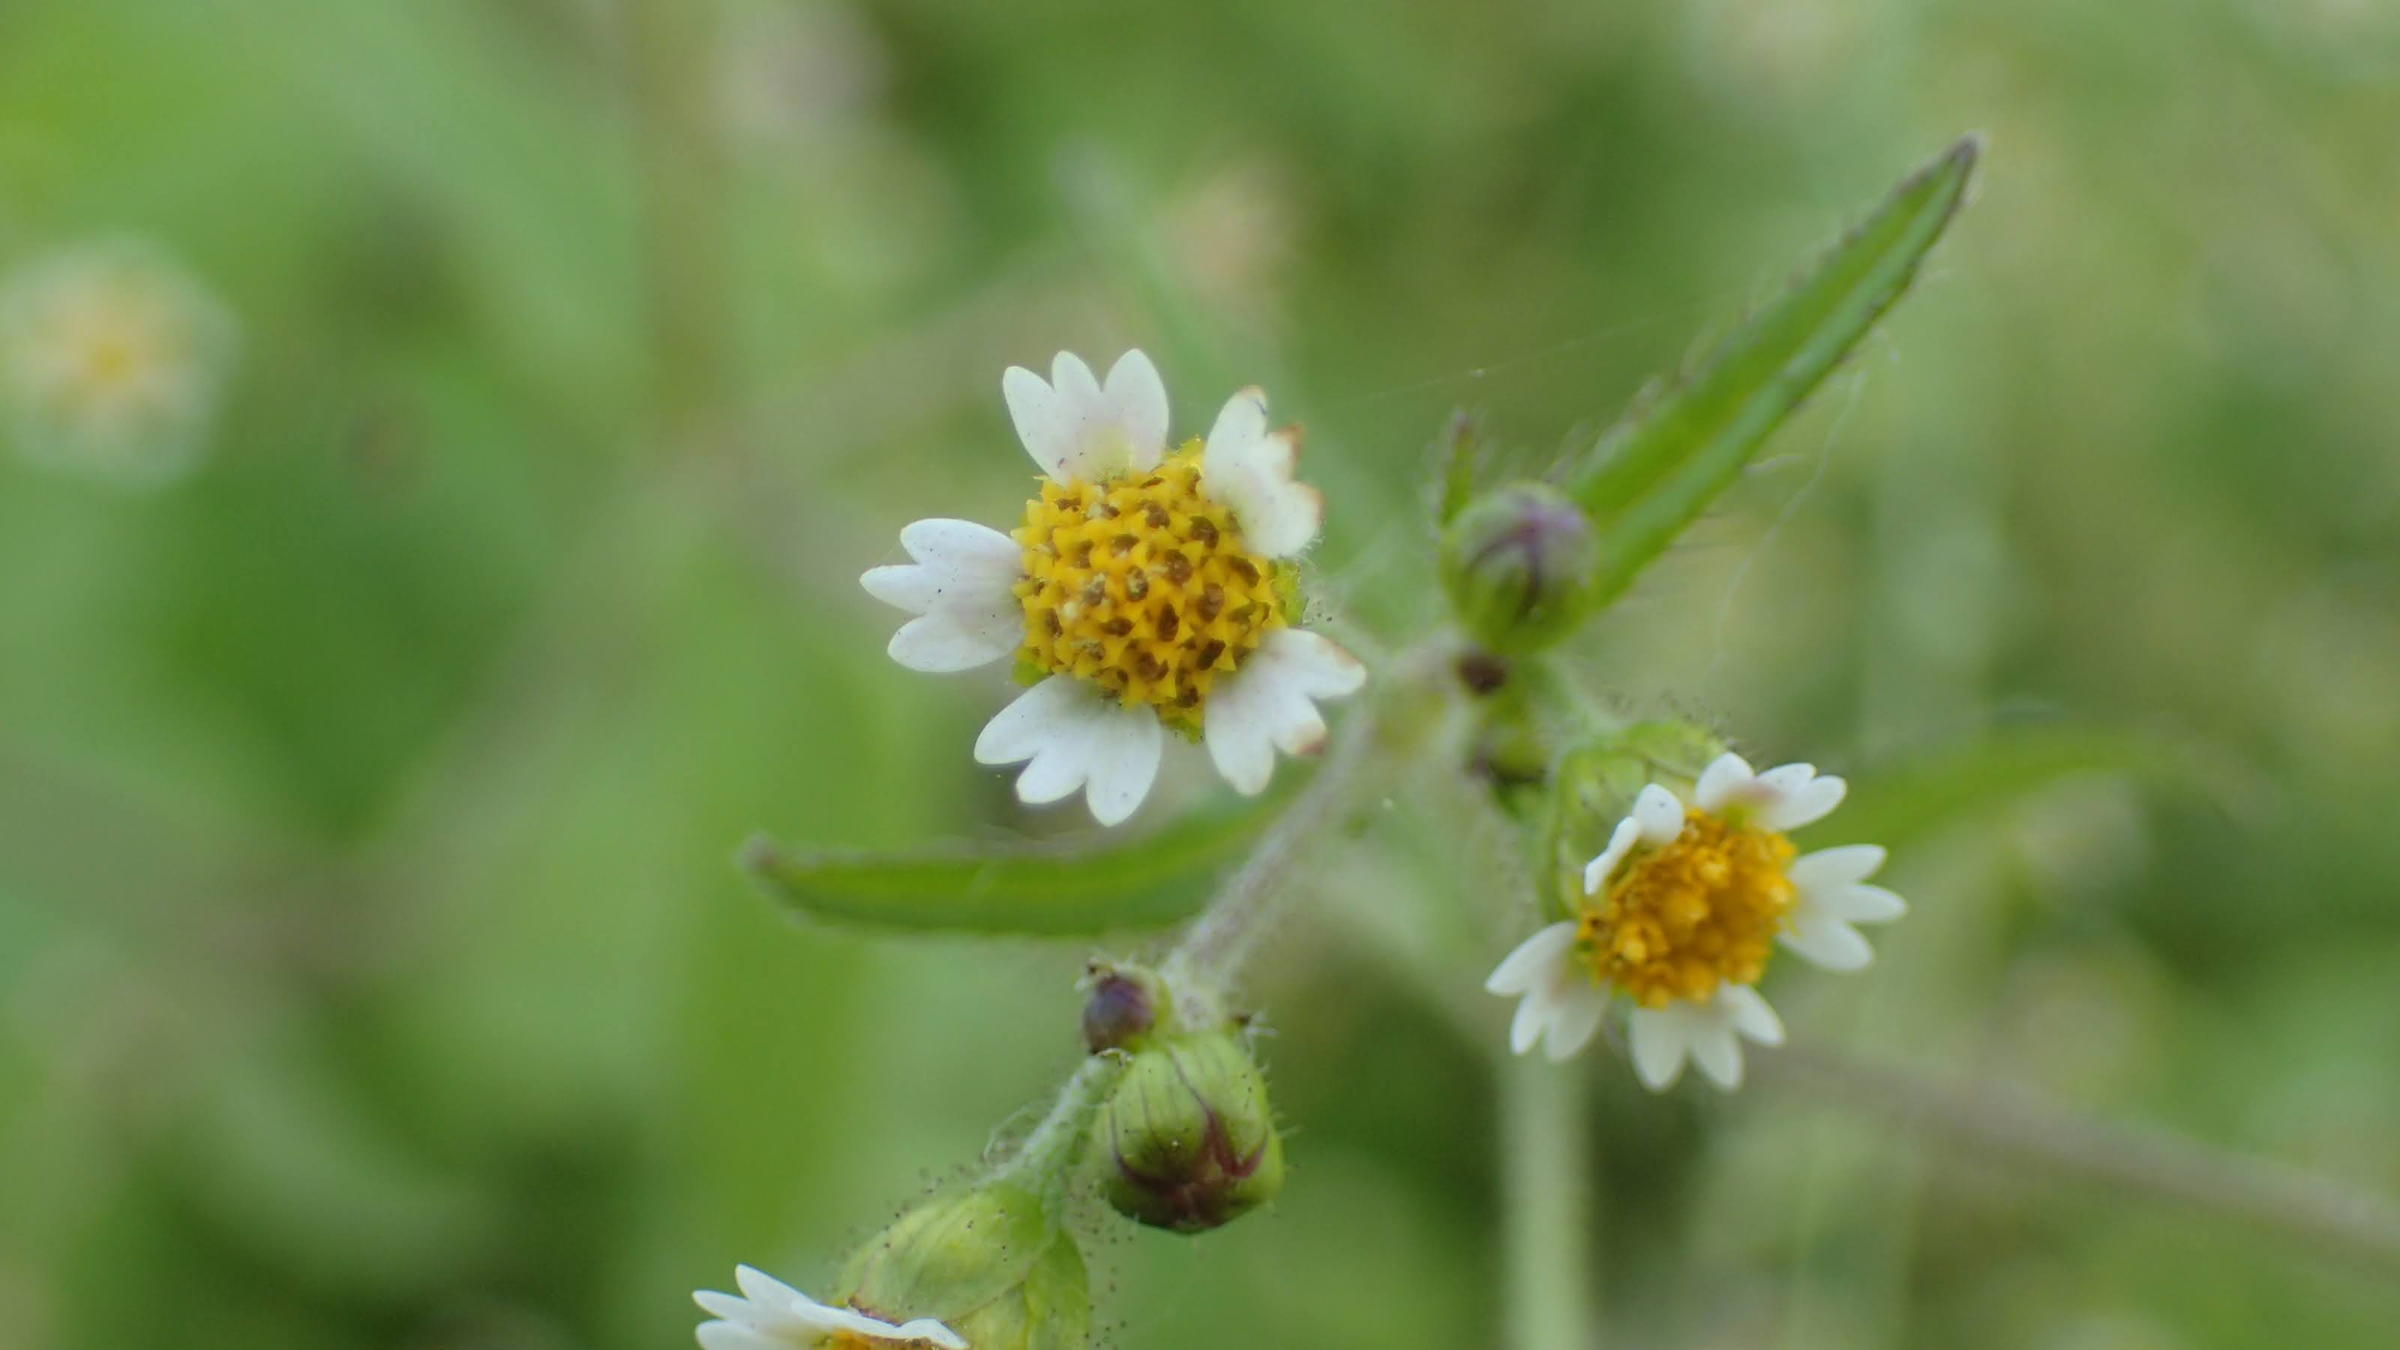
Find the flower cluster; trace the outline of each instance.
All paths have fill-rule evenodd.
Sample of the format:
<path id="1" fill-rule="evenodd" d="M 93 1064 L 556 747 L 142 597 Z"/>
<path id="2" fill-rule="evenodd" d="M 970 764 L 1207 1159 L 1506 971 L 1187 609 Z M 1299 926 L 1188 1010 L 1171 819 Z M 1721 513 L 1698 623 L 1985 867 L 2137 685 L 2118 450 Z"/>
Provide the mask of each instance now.
<path id="1" fill-rule="evenodd" d="M 1329 734 L 1319 702 L 1358 692 L 1366 670 L 1334 641 L 1306 628 L 1299 562 L 1323 522 L 1323 498 L 1297 479 L 1298 432 L 1271 428 L 1264 394 L 1248 388 L 1226 401 L 1206 436 L 1173 443 L 1166 387 L 1146 355 L 1128 351 L 1101 377 L 1072 353 L 1057 355 L 1048 379 L 1011 367 L 1000 383 L 1017 435 L 1043 476 L 1012 532 L 953 518 L 918 519 L 899 533 L 909 561 L 868 569 L 864 589 L 911 614 L 889 641 L 890 656 L 912 670 L 954 673 L 1010 660 L 1026 688 L 984 726 L 972 752 L 984 765 L 1018 765 L 1016 796 L 1033 805 L 1080 795 L 1101 825 L 1116 826 L 1138 811 L 1160 774 L 1170 732 L 1198 743 L 1237 793 L 1263 792 L 1281 754 L 1311 754 Z M 1440 573 L 1457 622 L 1456 703 L 1477 713 L 1470 760 L 1510 806 L 1545 801 L 1558 912 L 1489 973 L 1488 990 L 1518 999 L 1509 1046 L 1564 1061 L 1588 1046 L 1622 1000 L 1631 1059 L 1642 1084 L 1664 1091 L 1691 1065 L 1725 1089 L 1742 1081 L 1744 1044 L 1779 1045 L 1784 1025 L 1757 988 L 1780 949 L 1837 972 L 1866 966 L 1874 953 L 1856 926 L 1900 918 L 1904 902 L 1871 882 L 1885 851 L 1861 844 L 1802 853 L 1791 837 L 1839 807 L 1847 784 L 1801 763 L 1758 771 L 1703 730 L 1673 722 L 1594 732 L 1593 721 L 1538 711 L 1558 679 L 1520 681 L 1588 617 L 1611 546 L 1583 501 L 1553 482 L 1521 481 L 1445 506 Z M 1066 1223 L 1072 1178 L 1087 1175 L 1109 1207 L 1132 1222 L 1186 1234 L 1214 1229 L 1273 1202 L 1285 1180 L 1283 1140 L 1244 1018 L 1225 1010 L 1232 965 L 1201 975 L 1202 933 L 1258 920 L 1235 887 L 1160 966 L 1093 965 L 1081 1027 L 1089 1057 L 1041 1125 L 981 1183 L 919 1203 L 852 1257 L 823 1304 L 745 1265 L 737 1295 L 701 1292 L 703 1350 L 964 1350 L 1072 1350 L 1089 1345 L 1092 1315 L 1086 1266 Z M 1605 824 L 1607 843 L 1568 881 Z M 1346 758 L 1315 785 L 1343 783 Z"/>

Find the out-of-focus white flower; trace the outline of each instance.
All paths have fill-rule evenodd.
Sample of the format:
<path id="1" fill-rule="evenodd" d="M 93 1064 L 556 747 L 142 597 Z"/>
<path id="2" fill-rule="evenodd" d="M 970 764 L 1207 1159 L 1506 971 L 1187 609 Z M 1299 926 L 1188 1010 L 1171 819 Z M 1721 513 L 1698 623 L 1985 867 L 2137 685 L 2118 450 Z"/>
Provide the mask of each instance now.
<path id="1" fill-rule="evenodd" d="M 740 1296 L 711 1291 L 696 1292 L 695 1301 L 715 1319 L 699 1325 L 695 1337 L 704 1350 L 814 1350 L 883 1344 L 951 1350 L 967 1350 L 968 1343 L 940 1321 L 924 1317 L 897 1326 L 849 1308 L 824 1305 L 760 1271 L 745 1265 L 736 1268 Z"/>
<path id="2" fill-rule="evenodd" d="M 1364 666 L 1330 639 L 1298 627 L 1292 559 L 1316 538 L 1324 507 L 1318 491 L 1296 480 L 1297 431 L 1269 429 L 1264 394 L 1248 388 L 1226 403 L 1207 438 L 1168 452 L 1168 396 L 1149 358 L 1128 351 L 1101 381 L 1076 355 L 1059 353 L 1050 380 L 1012 367 L 1001 382 L 1017 433 L 1047 478 L 1013 536 L 962 520 L 917 520 L 899 536 L 913 563 L 872 568 L 861 580 L 871 595 L 916 614 L 890 642 L 893 659 L 917 671 L 961 671 L 1013 656 L 1034 684 L 990 721 L 975 745 L 976 759 L 991 766 L 1026 762 L 1015 788 L 1025 803 L 1052 802 L 1081 791 L 1098 822 L 1115 825 L 1133 814 L 1154 782 L 1169 727 L 1202 740 L 1221 775 L 1244 795 L 1267 787 L 1277 753 L 1312 754 L 1327 736 L 1315 701 L 1354 693 L 1365 680 Z"/>
<path id="3" fill-rule="evenodd" d="M 136 483 L 164 483 L 188 469 L 203 449 L 236 348 L 236 325 L 229 311 L 187 272 L 148 244 L 122 240 L 83 245 L 28 263 L 0 282 L 0 396 L 11 434 L 25 454 L 39 461 Z"/>
<path id="4" fill-rule="evenodd" d="M 1781 1021 L 1756 989 L 1777 943 L 1821 967 L 1844 972 L 1868 965 L 1873 951 L 1854 925 L 1890 921 L 1906 912 L 1900 897 L 1867 881 L 1887 856 L 1878 845 L 1850 845 L 1798 856 L 1785 832 L 1819 821 L 1841 803 L 1846 783 L 1798 763 L 1759 772 L 1730 752 L 1712 761 L 1684 796 L 1656 782 L 1643 787 L 1605 849 L 1584 871 L 1585 899 L 1575 917 L 1544 927 L 1506 956 L 1485 983 L 1490 993 L 1521 998 L 1510 1037 L 1519 1055 L 1541 1042 L 1552 1059 L 1565 1059 L 1583 1048 L 1599 1029 L 1614 992 L 1632 1000 L 1628 1031 L 1636 1074 L 1655 1091 L 1673 1084 L 1689 1059 L 1722 1088 L 1737 1087 L 1743 1071 L 1741 1040 L 1774 1046 L 1785 1037 Z"/>

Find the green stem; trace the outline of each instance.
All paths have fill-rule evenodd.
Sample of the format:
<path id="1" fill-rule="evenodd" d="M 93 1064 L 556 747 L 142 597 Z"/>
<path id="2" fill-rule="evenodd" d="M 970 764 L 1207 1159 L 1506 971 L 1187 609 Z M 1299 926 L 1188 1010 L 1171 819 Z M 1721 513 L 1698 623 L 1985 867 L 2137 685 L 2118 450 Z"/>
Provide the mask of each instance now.
<path id="1" fill-rule="evenodd" d="M 1583 1124 L 1585 1074 L 1578 1068 L 1512 1056 L 1500 1068 L 1505 1286 L 1508 1345 L 1517 1350 L 1571 1350 L 1599 1345 L 1587 1142 Z"/>
<path id="2" fill-rule="evenodd" d="M 2286 1250 L 2312 1249 L 2382 1272 L 2400 1271 L 2400 1204 L 2371 1188 L 2207 1145 L 2164 1131 L 2107 1120 L 2050 1101 L 2031 1090 L 1998 1082 L 1944 1081 L 1820 1048 L 1794 1044 L 1757 1059 L 1760 1085 L 1806 1093 L 1848 1112 L 1876 1117 L 1954 1150 L 1969 1150 L 2034 1171 L 2091 1185 L 2112 1197 L 2139 1198 L 2181 1207 L 2285 1239 Z"/>
<path id="3" fill-rule="evenodd" d="M 1123 1073 L 1128 1061 L 1118 1053 L 1088 1056 L 1063 1086 L 1052 1108 L 1007 1161 L 996 1170 L 995 1179 L 1019 1179 L 1051 1199 L 1062 1196 L 1075 1171 L 1090 1124 Z"/>
<path id="4" fill-rule="evenodd" d="M 1175 994 L 1177 1019 L 1187 1025 L 1211 1025 L 1223 1018 L 1222 1000 L 1261 940 L 1279 917 L 1291 867 L 1309 845 L 1342 822 L 1367 779 L 1380 737 L 1376 706 L 1371 702 L 1351 715 L 1317 774 L 1263 835 L 1254 849 L 1162 964 L 1161 974 Z"/>

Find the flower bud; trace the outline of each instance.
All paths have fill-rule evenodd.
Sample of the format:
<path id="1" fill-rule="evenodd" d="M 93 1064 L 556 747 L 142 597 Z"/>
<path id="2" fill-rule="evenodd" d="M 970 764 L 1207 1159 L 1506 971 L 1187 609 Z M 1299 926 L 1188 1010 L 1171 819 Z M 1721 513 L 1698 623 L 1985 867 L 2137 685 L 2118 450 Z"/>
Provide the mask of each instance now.
<path id="1" fill-rule="evenodd" d="M 1263 1076 L 1233 1031 L 1218 1031 L 1155 1036 L 1134 1052 L 1125 1073 L 1104 1106 L 1092 1137 L 1107 1200 L 1119 1212 L 1146 1225 L 1190 1233 L 1216 1228 L 1273 1199 L 1283 1184 L 1283 1158 Z"/>
<path id="2" fill-rule="evenodd" d="M 1584 615 L 1597 553 L 1597 537 L 1583 510 L 1561 492 L 1540 482 L 1522 481 L 1495 489 L 1469 504 L 1446 529 L 1442 543 L 1442 574 L 1456 613 L 1469 633 L 1497 653 L 1516 654 L 1538 650 L 1562 638 Z"/>
<path id="3" fill-rule="evenodd" d="M 1087 997 L 1082 1017 L 1082 1032 L 1086 1047 L 1094 1054 L 1117 1049 L 1135 1050 L 1165 1018 L 1172 1003 L 1167 989 L 1154 973 L 1138 967 L 1115 967 L 1095 963 L 1086 981 Z"/>
<path id="4" fill-rule="evenodd" d="M 1078 1249 L 1047 1202 L 1032 1189 L 1007 1181 L 992 1181 L 969 1189 L 938 1195 L 912 1208 L 850 1258 L 842 1282 L 848 1305 L 882 1319 L 937 1318 L 975 1350 L 1082 1350 L 1089 1342 L 1092 1309 L 1086 1270 Z"/>

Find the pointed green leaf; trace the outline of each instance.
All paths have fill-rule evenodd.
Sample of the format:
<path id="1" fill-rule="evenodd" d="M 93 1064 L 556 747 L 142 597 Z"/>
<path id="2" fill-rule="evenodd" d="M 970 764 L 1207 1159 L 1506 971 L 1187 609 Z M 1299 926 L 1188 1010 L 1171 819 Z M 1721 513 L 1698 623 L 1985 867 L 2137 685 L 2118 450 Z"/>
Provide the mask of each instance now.
<path id="1" fill-rule="evenodd" d="M 2244 775 L 2231 765 L 2215 762 L 2199 748 L 2141 734 L 2088 726 L 2062 725 L 2012 730 L 1908 764 L 1858 776 L 1841 810 L 1805 834 L 1809 848 L 1849 842 L 1871 842 L 1897 847 L 1954 825 L 1977 819 L 2065 781 L 2089 775 L 2114 775 L 2195 789 L 2226 804 L 2238 794 Z"/>
<path id="2" fill-rule="evenodd" d="M 1103 841 L 1033 841 L 991 845 L 950 844 L 895 851 L 783 847 L 761 836 L 743 849 L 740 862 L 771 894 L 801 914 L 814 918 L 889 929 L 1033 936 L 1084 936 L 1163 927 L 1193 916 L 1204 903 L 1219 870 L 1239 859 L 1287 794 L 1197 812 L 1162 829 L 1132 838 L 1110 835 Z"/>
<path id="3" fill-rule="evenodd" d="M 1846 235 L 1785 293 L 1712 351 L 1694 374 L 1655 398 L 1645 399 L 1595 446 L 1588 462 L 1570 480 L 1571 493 L 1591 514 L 1603 540 L 1593 598 L 1601 604 L 1615 597 L 1744 470 L 1767 438 L 1831 372 L 1910 285 L 1927 250 L 1940 238 L 1963 198 L 1979 154 L 1981 142 L 1970 136 L 1902 184 L 1872 215 Z"/>

